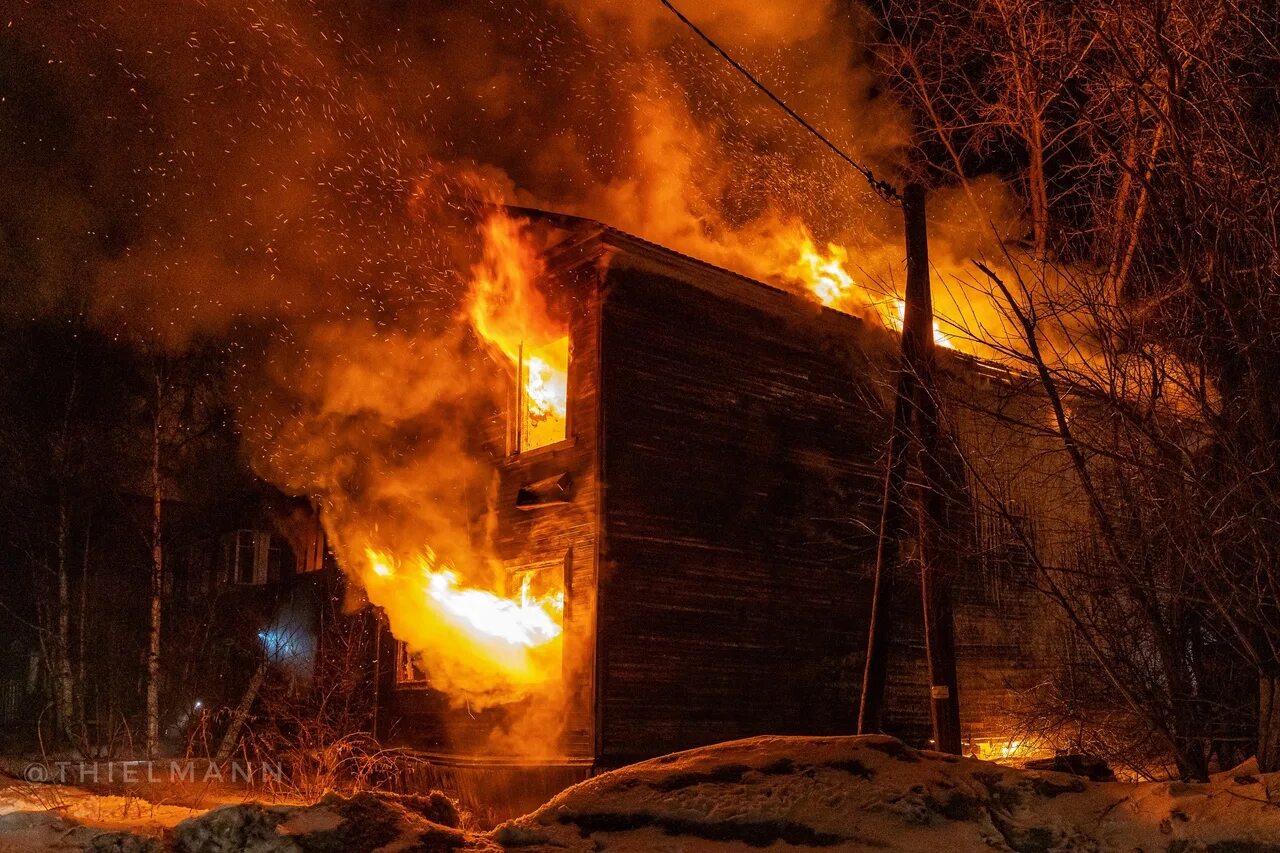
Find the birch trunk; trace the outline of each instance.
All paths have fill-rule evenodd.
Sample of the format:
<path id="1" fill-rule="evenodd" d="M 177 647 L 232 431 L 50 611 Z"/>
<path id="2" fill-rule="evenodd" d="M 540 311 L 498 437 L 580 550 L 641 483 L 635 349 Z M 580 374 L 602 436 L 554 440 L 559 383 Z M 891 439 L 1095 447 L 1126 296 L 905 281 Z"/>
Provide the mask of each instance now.
<path id="1" fill-rule="evenodd" d="M 162 500 L 160 469 L 161 419 L 162 387 L 161 380 L 157 374 L 156 381 L 152 444 L 151 475 L 153 506 L 151 545 L 152 557 L 150 590 L 151 594 L 149 643 L 147 661 L 146 722 L 146 749 L 148 757 L 154 758 L 157 752 L 159 736 L 159 699 L 161 608 L 163 587 L 163 554 L 161 538 Z"/>
<path id="2" fill-rule="evenodd" d="M 55 706 L 60 734 L 70 743 L 73 737 L 74 697 L 70 636 L 70 614 L 71 606 L 67 560 L 67 546 L 69 522 L 65 498 L 60 498 L 57 539 L 57 592 L 56 637 L 54 644 L 55 664 Z"/>
<path id="3" fill-rule="evenodd" d="M 76 713 L 77 719 L 82 731 L 86 747 L 90 747 L 86 726 L 87 717 L 86 700 L 86 657 L 85 653 L 87 633 L 87 594 L 89 574 L 91 531 L 91 521 L 87 519 L 85 526 L 85 537 L 83 559 L 79 581 L 75 678 L 77 698 Z"/>
<path id="4" fill-rule="evenodd" d="M 1280 673 L 1268 672 L 1259 672 L 1259 707 L 1257 756 L 1260 771 L 1265 773 L 1280 770 Z"/>
<path id="5" fill-rule="evenodd" d="M 228 760 L 234 750 L 237 740 L 263 682 L 267 671 L 267 662 L 265 658 L 258 666 L 245 690 L 220 743 L 215 759 L 215 763 L 220 764 Z"/>

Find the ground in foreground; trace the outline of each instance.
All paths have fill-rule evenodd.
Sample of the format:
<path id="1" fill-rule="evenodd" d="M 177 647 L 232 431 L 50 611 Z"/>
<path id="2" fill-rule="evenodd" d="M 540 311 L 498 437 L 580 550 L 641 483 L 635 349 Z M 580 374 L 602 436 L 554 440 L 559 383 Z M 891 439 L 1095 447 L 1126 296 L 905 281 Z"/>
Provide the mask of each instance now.
<path id="1" fill-rule="evenodd" d="M 1176 783 L 1093 783 L 1063 774 L 1017 770 L 979 761 L 914 750 L 886 737 L 788 738 L 761 737 L 692 750 L 620 769 L 570 788 L 533 813 L 483 834 L 460 829 L 457 812 L 440 798 L 329 797 L 311 806 L 228 805 L 172 823 L 177 814 L 131 826 L 94 819 L 82 808 L 63 817 L 40 808 L 15 785 L 0 791 L 0 849 L 9 851 L 62 850 L 293 853 L 428 853 L 452 850 L 598 851 L 859 850 L 940 851 L 1162 851 L 1222 853 L 1280 853 L 1280 774 L 1265 776 L 1240 768 L 1203 785 Z"/>

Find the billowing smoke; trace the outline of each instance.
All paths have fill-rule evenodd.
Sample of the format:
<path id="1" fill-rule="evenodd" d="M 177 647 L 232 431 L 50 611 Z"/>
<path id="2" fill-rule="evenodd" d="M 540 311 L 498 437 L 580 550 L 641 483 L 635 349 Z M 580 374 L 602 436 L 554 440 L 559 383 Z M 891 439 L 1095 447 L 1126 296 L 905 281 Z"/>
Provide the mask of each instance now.
<path id="1" fill-rule="evenodd" d="M 256 471 L 285 490 L 314 498 L 344 565 L 362 560 L 362 548 L 429 545 L 475 585 L 489 586 L 484 517 L 474 513 L 488 487 L 477 428 L 499 403 L 500 369 L 470 333 L 464 316 L 469 273 L 479 256 L 478 206 L 501 200 L 582 214 L 757 278 L 784 279 L 802 241 L 843 246 L 866 291 L 893 289 L 902 267 L 900 214 L 715 57 L 658 3 L 554 0 L 471 0 L 431 3 L 176 0 L 136 3 L 9 1 L 0 38 L 2 212 L 8 229 L 0 249 L 0 274 L 24 288 L 0 295 L 8 312 L 26 315 L 84 309 L 97 323 L 139 340 L 179 349 L 196 336 L 239 341 L 246 356 L 235 387 L 246 453 Z M 684 0 L 686 10 L 857 159 L 897 180 L 911 129 L 907 116 L 881 92 L 869 55 L 872 21 L 858 6 L 832 0 L 804 4 Z M 960 262 L 993 234 L 983 223 L 934 231 L 934 263 Z M 997 231 L 1017 223 L 1003 188 L 984 188 Z M 958 199 L 937 198 L 935 219 L 974 220 Z M 852 311 L 876 301 L 860 290 Z"/>

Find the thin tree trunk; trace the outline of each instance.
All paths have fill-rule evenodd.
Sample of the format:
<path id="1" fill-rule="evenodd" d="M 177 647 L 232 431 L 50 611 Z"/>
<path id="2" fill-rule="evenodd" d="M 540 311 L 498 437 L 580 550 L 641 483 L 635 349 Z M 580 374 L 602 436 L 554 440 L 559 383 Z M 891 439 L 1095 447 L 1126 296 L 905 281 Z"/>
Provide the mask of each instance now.
<path id="1" fill-rule="evenodd" d="M 1257 757 L 1260 772 L 1274 772 L 1280 769 L 1280 673 L 1259 671 L 1259 705 Z"/>
<path id="2" fill-rule="evenodd" d="M 1031 131 L 1027 140 L 1030 157 L 1029 180 L 1029 196 L 1031 203 L 1033 226 L 1033 242 L 1036 258 L 1045 258 L 1048 243 L 1049 213 L 1048 191 L 1045 172 L 1043 141 L 1043 131 L 1040 117 L 1034 110 L 1034 105 L 1028 104 L 1027 108 L 1032 117 Z"/>
<path id="3" fill-rule="evenodd" d="M 86 696 L 87 692 L 86 673 L 86 638 L 88 633 L 87 618 L 87 595 L 91 546 L 91 518 L 86 518 L 84 549 L 79 584 L 77 627 L 76 675 L 78 702 L 76 711 L 78 720 L 84 734 L 85 746 L 89 746 L 87 733 L 84 729 L 87 719 Z"/>
<path id="4" fill-rule="evenodd" d="M 71 661 L 70 624 L 71 607 L 67 558 L 67 547 L 69 521 L 65 496 L 60 496 L 57 539 L 57 592 L 56 637 L 54 645 L 55 663 L 55 706 L 58 730 L 69 744 L 73 739 L 74 698 L 73 685 L 74 680 Z"/>
<path id="5" fill-rule="evenodd" d="M 151 478 L 153 505 L 152 530 L 151 542 L 152 548 L 150 620 L 149 644 L 147 660 L 146 723 L 146 750 L 148 757 L 156 757 L 159 738 L 159 699 L 161 608 L 163 587 L 163 554 L 161 538 L 162 500 L 160 464 L 162 382 L 157 372 L 155 395 L 155 409 L 153 422 Z"/>
<path id="6" fill-rule="evenodd" d="M 219 764 L 229 759 L 234 749 L 241 730 L 265 678 L 267 670 L 267 662 L 264 658 L 255 671 L 234 713 L 220 744 L 214 760 Z"/>

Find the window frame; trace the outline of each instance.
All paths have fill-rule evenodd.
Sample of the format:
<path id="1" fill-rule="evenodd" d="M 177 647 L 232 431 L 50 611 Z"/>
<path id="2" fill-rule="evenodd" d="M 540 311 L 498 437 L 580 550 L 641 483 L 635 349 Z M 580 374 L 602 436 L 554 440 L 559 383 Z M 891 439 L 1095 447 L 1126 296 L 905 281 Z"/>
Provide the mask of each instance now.
<path id="1" fill-rule="evenodd" d="M 269 584 L 269 556 L 272 540 L 271 533 L 249 528 L 241 528 L 230 533 L 226 538 L 224 579 L 227 584 L 239 587 L 265 586 Z M 249 537 L 248 553 L 250 558 L 248 579 L 244 575 L 242 568 L 242 556 L 247 547 L 243 543 L 243 537 Z"/>
<path id="2" fill-rule="evenodd" d="M 572 405 L 575 355 L 572 334 L 568 330 L 562 337 L 566 345 L 565 398 L 564 438 L 544 445 L 527 449 L 522 449 L 525 398 L 524 377 L 525 372 L 524 363 L 525 343 L 521 342 L 515 375 L 508 439 L 509 456 L 514 458 L 529 457 L 552 452 L 571 446 L 576 443 Z"/>
<path id="3" fill-rule="evenodd" d="M 413 655 L 404 641 L 393 638 L 395 648 L 394 671 L 393 670 L 394 684 L 397 688 L 404 687 L 428 687 L 432 684 L 430 678 L 426 672 L 418 666 Z"/>

